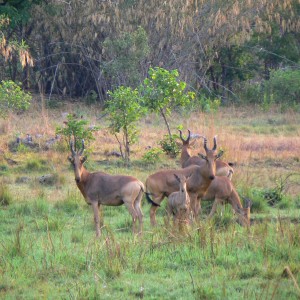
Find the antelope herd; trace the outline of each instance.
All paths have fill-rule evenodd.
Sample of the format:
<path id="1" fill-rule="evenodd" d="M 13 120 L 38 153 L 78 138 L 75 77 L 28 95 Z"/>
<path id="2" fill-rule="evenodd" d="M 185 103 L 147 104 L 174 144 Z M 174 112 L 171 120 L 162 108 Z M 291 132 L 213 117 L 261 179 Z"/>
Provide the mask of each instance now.
<path id="1" fill-rule="evenodd" d="M 148 176 L 144 185 L 141 181 L 134 177 L 125 175 L 117 175 L 113 176 L 100 171 L 91 173 L 85 169 L 84 164 L 86 158 L 83 154 L 84 150 L 84 141 L 82 141 L 82 147 L 79 151 L 75 151 L 73 142 L 70 142 L 71 157 L 68 158 L 74 169 L 75 179 L 77 186 L 88 204 L 93 207 L 96 236 L 99 237 L 101 233 L 99 211 L 100 205 L 117 206 L 124 204 L 132 217 L 133 229 L 133 233 L 142 233 L 143 225 L 143 214 L 141 208 L 141 202 L 144 194 L 151 205 L 150 212 L 150 221 L 153 226 L 157 224 L 156 219 L 156 212 L 164 198 L 168 197 L 167 211 L 169 215 L 173 215 L 174 224 L 190 223 L 190 220 L 196 221 L 201 210 L 201 201 L 214 201 L 208 220 L 212 217 L 215 212 L 218 205 L 221 204 L 230 203 L 234 211 L 237 215 L 240 224 L 244 226 L 250 226 L 250 202 L 247 200 L 244 209 L 240 199 L 231 181 L 233 173 L 232 165 L 218 159 L 223 155 L 223 151 L 217 152 L 217 140 L 215 135 L 213 142 L 213 146 L 210 150 L 207 145 L 207 139 L 203 136 L 205 154 L 199 153 L 198 156 L 190 156 L 190 149 L 194 142 L 190 142 L 191 134 L 188 129 L 188 138 L 184 139 L 180 130 L 180 138 L 182 142 L 182 148 L 180 160 L 182 168 L 162 170 Z M 138 231 L 136 228 L 136 220 L 140 221 Z"/>

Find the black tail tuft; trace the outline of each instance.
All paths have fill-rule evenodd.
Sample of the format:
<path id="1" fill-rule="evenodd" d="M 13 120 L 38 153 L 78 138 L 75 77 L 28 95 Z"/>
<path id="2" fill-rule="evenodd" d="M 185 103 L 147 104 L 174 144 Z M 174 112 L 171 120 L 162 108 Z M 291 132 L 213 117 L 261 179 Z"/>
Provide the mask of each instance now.
<path id="1" fill-rule="evenodd" d="M 147 201 L 149 202 L 147 203 L 154 205 L 152 206 L 156 206 L 160 207 L 160 205 L 154 202 L 150 197 L 150 193 L 145 192 Z"/>

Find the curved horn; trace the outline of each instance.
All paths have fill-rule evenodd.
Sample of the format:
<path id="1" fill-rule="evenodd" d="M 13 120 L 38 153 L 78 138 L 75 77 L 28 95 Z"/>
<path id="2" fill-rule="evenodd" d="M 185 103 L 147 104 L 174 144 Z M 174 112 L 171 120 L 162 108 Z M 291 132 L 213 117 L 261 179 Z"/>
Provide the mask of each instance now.
<path id="1" fill-rule="evenodd" d="M 214 141 L 214 145 L 212 149 L 213 151 L 217 149 L 217 135 L 215 135 L 213 139 Z"/>
<path id="2" fill-rule="evenodd" d="M 202 136 L 204 140 L 204 147 L 205 151 L 208 151 L 207 144 L 207 138 L 204 136 Z"/>
<path id="3" fill-rule="evenodd" d="M 188 128 L 188 136 L 186 140 L 184 140 L 184 138 L 182 136 L 182 132 L 183 131 L 179 130 L 180 134 L 180 138 L 183 143 L 189 143 L 190 138 L 190 134 L 191 134 L 190 130 Z"/>
<path id="4" fill-rule="evenodd" d="M 76 153 L 74 149 L 74 144 L 72 140 L 70 142 L 70 148 L 73 156 L 77 154 Z"/>
<path id="5" fill-rule="evenodd" d="M 180 135 L 180 139 L 181 139 L 183 143 L 184 141 L 184 140 L 182 136 L 182 132 L 183 131 L 179 130 Z"/>
<path id="6" fill-rule="evenodd" d="M 84 139 L 82 139 L 82 147 L 78 154 L 81 155 L 82 155 L 85 148 L 84 143 Z"/>

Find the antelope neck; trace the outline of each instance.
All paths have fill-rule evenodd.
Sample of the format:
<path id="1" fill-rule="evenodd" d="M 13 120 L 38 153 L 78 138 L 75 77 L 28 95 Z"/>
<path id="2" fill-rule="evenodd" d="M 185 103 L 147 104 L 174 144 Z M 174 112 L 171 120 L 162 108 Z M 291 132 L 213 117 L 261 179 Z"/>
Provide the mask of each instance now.
<path id="1" fill-rule="evenodd" d="M 80 182 L 78 183 L 76 182 L 77 185 L 79 189 L 85 198 L 86 193 L 85 195 L 85 188 L 87 179 L 90 173 L 83 167 L 80 179 Z"/>

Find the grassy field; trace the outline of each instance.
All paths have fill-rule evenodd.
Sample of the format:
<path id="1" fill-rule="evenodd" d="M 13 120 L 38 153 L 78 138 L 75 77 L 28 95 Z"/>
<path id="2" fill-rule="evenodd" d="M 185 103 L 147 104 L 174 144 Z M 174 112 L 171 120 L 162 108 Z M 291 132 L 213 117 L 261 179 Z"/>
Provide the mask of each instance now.
<path id="1" fill-rule="evenodd" d="M 127 167 L 117 158 L 106 156 L 111 150 L 118 151 L 118 144 L 110 132 L 99 108 L 70 103 L 60 108 L 45 110 L 35 103 L 27 114 L 11 115 L 9 119 L 0 123 L 0 172 L 1 176 L 0 189 L 0 299 L 9 299 L 300 299 L 300 293 L 300 179 L 300 114 L 292 111 L 280 113 L 274 108 L 271 112 L 264 112 L 255 107 L 240 108 L 230 107 L 213 114 L 194 112 L 171 116 L 170 124 L 174 133 L 180 124 L 185 132 L 188 128 L 194 133 L 206 134 L 211 144 L 213 135 L 218 135 L 218 146 L 225 151 L 224 160 L 235 163 L 233 181 L 241 196 L 250 197 L 253 202 L 250 229 L 239 226 L 229 206 L 209 223 L 206 219 L 211 203 L 203 203 L 204 211 L 199 221 L 183 233 L 177 232 L 167 221 L 165 214 L 165 200 L 158 212 L 158 227 L 152 228 L 149 221 L 149 205 L 143 199 L 144 232 L 140 238 L 131 234 L 131 218 L 124 206 L 103 208 L 104 225 L 101 239 L 95 239 L 92 210 L 85 203 L 74 182 L 74 175 L 67 159 L 70 150 L 62 141 L 49 150 L 20 148 L 16 153 L 8 149 L 18 134 L 24 138 L 28 132 L 41 147 L 45 141 L 55 135 L 55 128 L 62 125 L 67 113 L 75 113 L 101 128 L 95 135 L 95 140 L 88 146 L 90 153 L 87 164 L 89 171 L 102 170 L 111 174 L 131 174 L 144 182 L 148 175 L 165 168 L 180 168 L 178 159 L 172 159 L 162 155 L 157 162 L 146 164 L 142 159 L 148 148 L 159 147 L 158 142 L 167 132 L 161 119 L 156 115 L 147 116 L 140 124 L 141 135 L 137 144 L 132 145 L 131 164 Z M 54 180 L 48 184 L 40 184 L 39 177 L 52 173 Z M 272 207 L 266 202 L 269 195 L 276 195 L 276 205 Z M 192 150 L 195 155 L 203 148 L 200 139 Z"/>

